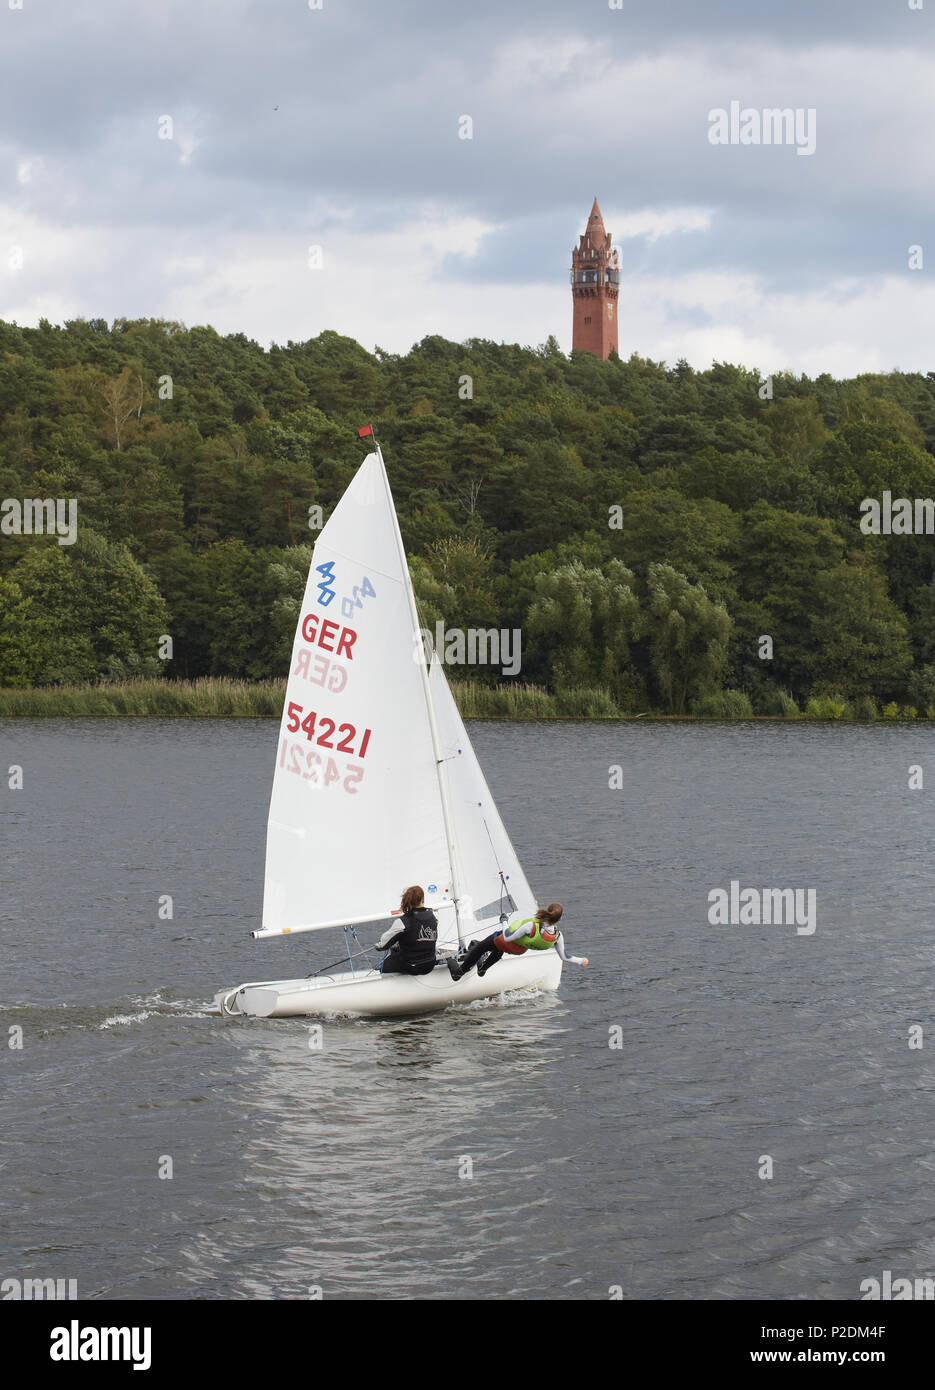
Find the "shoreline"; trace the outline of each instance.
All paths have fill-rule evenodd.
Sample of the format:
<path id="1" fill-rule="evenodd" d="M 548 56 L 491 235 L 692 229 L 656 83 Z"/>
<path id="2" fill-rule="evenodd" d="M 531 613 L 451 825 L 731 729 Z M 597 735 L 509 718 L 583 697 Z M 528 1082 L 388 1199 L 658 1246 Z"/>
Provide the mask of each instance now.
<path id="1" fill-rule="evenodd" d="M 119 682 L 0 690 L 0 720 L 44 718 L 132 718 L 281 719 L 286 679 L 252 682 L 220 677 L 205 677 L 190 681 L 143 679 Z M 621 712 L 605 690 L 580 689 L 553 694 L 537 686 L 486 687 L 452 680 L 451 687 L 463 719 L 499 722 L 545 722 L 758 723 L 932 724 L 927 712 L 892 706 L 877 716 L 797 712 L 785 714 L 672 714 L 659 711 Z"/>

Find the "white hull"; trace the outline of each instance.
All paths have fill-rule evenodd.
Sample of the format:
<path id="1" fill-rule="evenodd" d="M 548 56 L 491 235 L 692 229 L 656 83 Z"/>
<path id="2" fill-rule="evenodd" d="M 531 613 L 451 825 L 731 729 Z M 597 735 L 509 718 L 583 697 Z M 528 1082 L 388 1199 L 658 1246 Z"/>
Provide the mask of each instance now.
<path id="1" fill-rule="evenodd" d="M 215 1006 L 221 1014 L 260 1017 L 289 1017 L 346 1013 L 380 1016 L 435 1012 L 455 1003 L 462 1004 L 512 991 L 532 989 L 555 991 L 560 983 L 563 962 L 555 951 L 528 951 L 522 956 L 506 955 L 481 978 L 475 968 L 459 981 L 453 981 L 446 966 L 438 966 L 430 974 L 419 976 L 396 974 L 383 975 L 373 970 L 348 972 L 311 978 L 250 983 L 215 995 Z"/>

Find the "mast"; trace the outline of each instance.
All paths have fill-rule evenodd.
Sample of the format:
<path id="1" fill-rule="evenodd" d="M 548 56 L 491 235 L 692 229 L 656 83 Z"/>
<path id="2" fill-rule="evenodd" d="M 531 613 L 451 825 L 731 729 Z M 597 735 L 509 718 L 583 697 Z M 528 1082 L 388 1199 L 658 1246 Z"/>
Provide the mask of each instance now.
<path id="1" fill-rule="evenodd" d="M 462 891 L 458 869 L 458 858 L 454 840 L 454 822 L 447 781 L 443 770 L 444 758 L 431 691 L 427 666 L 423 656 L 418 661 L 427 709 L 443 815 L 456 919 L 456 927 L 459 943 L 463 942 L 461 919 L 462 915 Z M 407 559 L 380 444 L 373 438 L 374 449 L 379 460 L 392 516 L 414 636 L 421 642 L 421 631 Z"/>

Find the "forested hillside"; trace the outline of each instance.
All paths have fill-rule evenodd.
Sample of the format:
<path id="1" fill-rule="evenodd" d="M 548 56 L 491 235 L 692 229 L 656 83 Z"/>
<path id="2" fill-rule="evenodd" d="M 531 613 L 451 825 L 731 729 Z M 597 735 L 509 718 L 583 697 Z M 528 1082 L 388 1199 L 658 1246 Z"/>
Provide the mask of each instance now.
<path id="1" fill-rule="evenodd" d="M 366 350 L 334 332 L 267 351 L 245 337 L 166 321 L 81 321 L 25 329 L 0 322 L 0 498 L 78 498 L 78 543 L 60 546 L 54 537 L 0 534 L 0 685 L 27 686 L 144 675 L 266 677 L 284 675 L 313 532 L 309 507 L 331 510 L 364 455 L 355 427 L 369 421 L 383 446 L 421 606 L 429 625 L 522 629 L 524 659 L 516 679 L 561 689 L 603 686 L 622 711 L 717 712 L 746 695 L 759 713 L 781 713 L 814 697 L 837 697 L 858 711 L 892 700 L 935 708 L 935 535 L 862 535 L 858 506 L 865 497 L 935 497 L 935 373 L 865 376 L 852 381 L 775 376 L 767 399 L 758 372 L 720 363 L 699 374 L 686 365 L 562 355 L 553 340 L 537 350 L 476 340 L 460 345 L 429 337 L 404 356 Z M 501 673 L 476 666 L 452 674 L 491 683 Z M 160 635 L 172 635 L 174 659 L 158 659 Z M 772 637 L 772 657 L 763 660 L 763 635 Z"/>

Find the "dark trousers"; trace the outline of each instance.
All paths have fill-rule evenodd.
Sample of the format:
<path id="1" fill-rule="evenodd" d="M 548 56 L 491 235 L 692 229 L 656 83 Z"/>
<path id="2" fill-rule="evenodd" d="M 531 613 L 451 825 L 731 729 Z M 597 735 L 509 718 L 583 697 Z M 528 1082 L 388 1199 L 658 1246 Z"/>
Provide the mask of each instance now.
<path id="1" fill-rule="evenodd" d="M 392 950 L 387 954 L 381 966 L 381 973 L 403 973 L 413 975 L 420 975 L 429 973 L 435 968 L 436 960 L 419 964 L 412 964 L 404 960 L 398 950 Z"/>
<path id="2" fill-rule="evenodd" d="M 472 942 L 461 964 L 461 973 L 465 973 L 475 965 L 478 965 L 478 975 L 482 975 L 502 958 L 503 952 L 497 949 L 494 943 L 499 932 L 496 932 L 478 942 Z"/>

